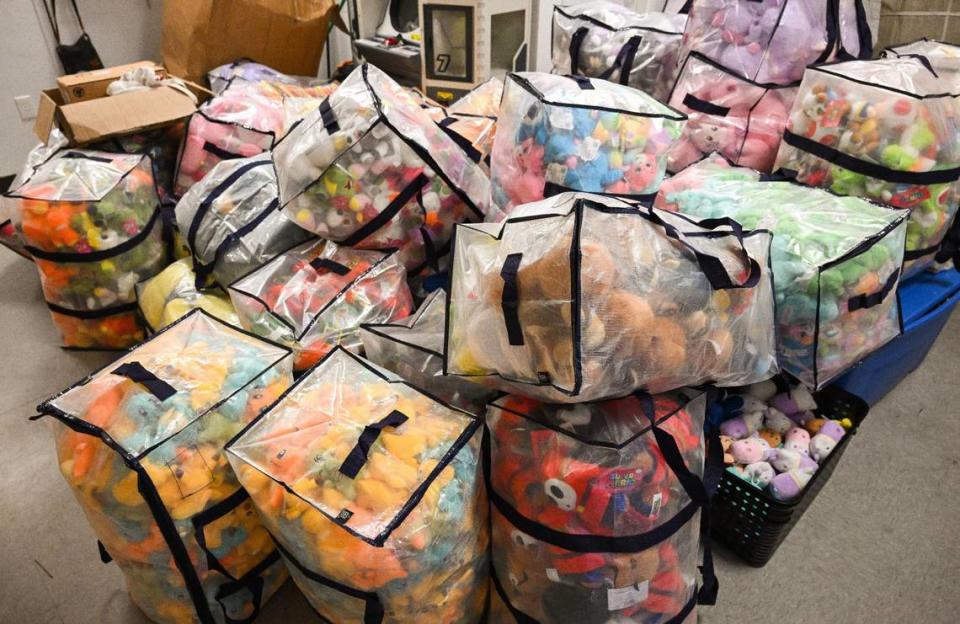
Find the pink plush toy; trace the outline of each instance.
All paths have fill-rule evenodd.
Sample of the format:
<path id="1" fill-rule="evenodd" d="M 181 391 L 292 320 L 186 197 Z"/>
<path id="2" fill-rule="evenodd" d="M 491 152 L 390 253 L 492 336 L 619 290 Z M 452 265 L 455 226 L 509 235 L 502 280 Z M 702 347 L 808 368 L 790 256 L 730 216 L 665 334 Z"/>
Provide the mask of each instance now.
<path id="1" fill-rule="evenodd" d="M 794 427 L 787 432 L 784 443 L 784 448 L 804 455 L 809 455 L 810 434 L 806 430 L 799 427 Z"/>
<path id="2" fill-rule="evenodd" d="M 763 460 L 765 453 L 770 447 L 764 444 L 761 439 L 749 437 L 741 440 L 737 440 L 733 442 L 731 449 L 732 454 L 736 462 L 742 464 L 751 464 Z"/>

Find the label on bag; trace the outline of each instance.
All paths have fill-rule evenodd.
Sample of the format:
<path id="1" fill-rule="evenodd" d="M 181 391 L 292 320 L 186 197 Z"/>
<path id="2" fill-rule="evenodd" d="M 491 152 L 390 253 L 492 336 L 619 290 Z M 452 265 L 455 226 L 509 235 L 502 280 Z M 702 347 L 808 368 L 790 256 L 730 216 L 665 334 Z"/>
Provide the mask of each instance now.
<path id="1" fill-rule="evenodd" d="M 626 609 L 646 600 L 649 594 L 649 581 L 645 581 L 634 585 L 618 588 L 607 589 L 608 611 L 616 611 Z"/>

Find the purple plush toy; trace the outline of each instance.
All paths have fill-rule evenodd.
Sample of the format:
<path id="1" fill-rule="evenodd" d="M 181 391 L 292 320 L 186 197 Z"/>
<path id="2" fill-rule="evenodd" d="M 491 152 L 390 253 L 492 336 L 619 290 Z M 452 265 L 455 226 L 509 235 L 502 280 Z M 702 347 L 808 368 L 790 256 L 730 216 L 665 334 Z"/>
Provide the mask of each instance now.
<path id="1" fill-rule="evenodd" d="M 782 502 L 788 502 L 796 498 L 811 479 L 813 472 L 798 468 L 779 474 L 773 478 L 769 486 L 770 492 L 774 498 Z"/>

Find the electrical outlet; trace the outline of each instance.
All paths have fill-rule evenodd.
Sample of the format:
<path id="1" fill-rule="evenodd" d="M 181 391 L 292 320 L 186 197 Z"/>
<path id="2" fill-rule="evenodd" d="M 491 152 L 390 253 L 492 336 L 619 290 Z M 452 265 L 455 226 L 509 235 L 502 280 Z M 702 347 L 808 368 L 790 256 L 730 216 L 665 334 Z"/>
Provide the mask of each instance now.
<path id="1" fill-rule="evenodd" d="M 14 101 L 18 110 L 19 116 L 22 121 L 28 121 L 36 118 L 37 110 L 37 106 L 32 95 L 22 95 L 14 97 Z"/>

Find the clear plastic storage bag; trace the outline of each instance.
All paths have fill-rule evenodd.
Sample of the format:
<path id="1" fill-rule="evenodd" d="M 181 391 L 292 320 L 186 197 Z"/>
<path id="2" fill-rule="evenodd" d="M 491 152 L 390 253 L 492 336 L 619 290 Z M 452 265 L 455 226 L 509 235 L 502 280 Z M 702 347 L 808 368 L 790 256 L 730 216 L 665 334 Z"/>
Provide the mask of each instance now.
<path id="1" fill-rule="evenodd" d="M 247 59 L 240 59 L 231 63 L 219 66 L 207 72 L 207 79 L 211 89 L 215 95 L 219 95 L 230 87 L 239 83 L 253 83 L 264 81 L 295 85 L 300 83 L 299 79 L 281 72 L 270 67 Z"/>
<path id="2" fill-rule="evenodd" d="M 194 186 L 177 204 L 176 215 L 178 226 L 192 255 L 198 287 L 205 287 L 215 281 L 224 287 L 293 245 L 314 237 L 280 213 L 276 178 L 269 153 L 250 158 L 225 161 L 218 164 L 202 182 Z"/>
<path id="3" fill-rule="evenodd" d="M 540 73 L 512 73 L 507 76 L 491 161 L 491 182 L 494 202 L 507 214 L 517 205 L 540 200 L 565 190 L 638 197 L 653 195 L 664 177 L 667 152 L 681 134 L 686 116 L 658 102 L 648 95 L 632 88 L 598 79 L 576 78 Z"/>
<path id="4" fill-rule="evenodd" d="M 675 192 L 697 189 L 703 189 L 716 183 L 735 180 L 750 181 L 759 181 L 761 177 L 760 173 L 748 168 L 736 166 L 723 156 L 717 153 L 712 153 L 664 180 L 654 202 L 654 208 L 673 211 L 679 211 L 678 204 L 670 199 Z"/>
<path id="5" fill-rule="evenodd" d="M 489 181 L 481 169 L 464 153 L 418 104 L 411 95 L 380 70 L 366 63 L 357 68 L 323 104 L 296 126 L 277 145 L 273 152 L 283 210 L 296 224 L 326 239 L 364 249 L 399 249 L 399 257 L 412 277 L 436 259 L 436 252 L 447 245 L 455 223 L 480 220 L 493 215 L 489 208 Z"/>
<path id="6" fill-rule="evenodd" d="M 7 196 L 13 220 L 39 271 L 44 297 L 62 336 L 64 347 L 126 349 L 144 338 L 144 332 L 136 313 L 135 284 L 160 272 L 166 265 L 169 253 L 164 242 L 159 202 L 149 157 L 82 150 L 68 150 L 57 154 L 36 167 L 25 181 Z"/>
<path id="7" fill-rule="evenodd" d="M 771 273 L 767 265 L 771 236 L 765 231 L 745 231 L 731 219 L 700 223 L 677 214 L 631 205 L 614 198 L 568 193 L 519 208 L 501 224 L 471 224 L 458 227 L 452 265 L 444 365 L 446 374 L 459 375 L 539 399 L 567 403 L 622 396 L 641 388 L 655 393 L 709 381 L 724 386 L 745 385 L 771 377 L 777 370 Z"/>
<path id="8" fill-rule="evenodd" d="M 276 540 L 294 579 L 314 609 L 326 620 L 343 624 L 447 622 L 481 622 L 488 585 L 488 507 L 482 484 L 479 420 L 425 395 L 397 377 L 338 347 L 227 446 L 227 454 L 238 476 L 256 504 L 266 526 Z"/>
<path id="9" fill-rule="evenodd" d="M 870 34 L 861 0 L 735 0 L 693 0 L 683 38 L 681 60 L 693 51 L 699 52 L 727 68 L 733 73 L 756 82 L 786 85 L 800 80 L 807 65 L 848 57 L 869 58 L 872 51 Z"/>
<path id="10" fill-rule="evenodd" d="M 680 392 L 653 396 L 641 395 L 610 401 L 564 406 L 548 405 L 510 394 L 491 403 L 487 413 L 490 447 L 488 494 L 492 503 L 494 589 L 503 608 L 494 608 L 492 621 L 498 624 L 590 622 L 603 623 L 694 622 L 696 602 L 713 603 L 716 587 L 709 553 L 704 558 L 703 592 L 697 593 L 697 570 L 704 508 L 709 496 L 705 476 L 704 411 L 706 398 L 702 393 Z"/>
<path id="11" fill-rule="evenodd" d="M 667 169 L 673 172 L 679 171 L 708 154 L 718 152 L 735 163 L 769 174 L 774 163 L 789 113 L 797 93 L 797 85 L 782 86 L 754 82 L 735 73 L 695 51 L 687 57 L 669 98 L 670 105 L 688 115 L 689 120 L 680 139 L 668 152 Z"/>
<path id="12" fill-rule="evenodd" d="M 188 258 L 183 258 L 172 263 L 157 275 L 136 285 L 137 302 L 140 314 L 149 331 L 155 333 L 198 307 L 215 317 L 231 325 L 240 326 L 240 320 L 228 295 L 220 289 L 197 289 L 196 284 L 196 276 L 192 269 L 192 261 Z"/>
<path id="13" fill-rule="evenodd" d="M 954 220 L 960 196 L 960 100 L 947 93 L 948 85 L 928 68 L 924 61 L 913 56 L 869 61 L 853 61 L 810 68 L 804 76 L 776 162 L 777 167 L 795 171 L 797 180 L 807 185 L 825 187 L 844 195 L 854 195 L 912 211 L 907 231 L 904 277 L 909 277 L 931 264 L 940 244 Z"/>
<path id="14" fill-rule="evenodd" d="M 431 294 L 413 316 L 391 323 L 361 325 L 361 335 L 365 357 L 375 364 L 389 370 L 450 404 L 475 414 L 482 414 L 488 401 L 497 395 L 496 391 L 482 385 L 454 376 L 443 375 L 443 348 L 446 311 L 446 296 L 442 289 Z"/>
<path id="15" fill-rule="evenodd" d="M 233 624 L 254 619 L 262 605 L 286 579 L 286 573 L 268 533 L 261 524 L 253 506 L 228 465 L 223 444 L 292 384 L 290 350 L 247 335 L 197 310 L 112 363 L 39 406 L 38 411 L 55 419 L 54 430 L 59 466 L 99 540 L 103 561 L 113 560 L 124 575 L 130 598 L 152 621 L 165 624 Z"/>
<path id="16" fill-rule="evenodd" d="M 553 8 L 552 52 L 553 73 L 564 75 L 581 75 L 612 80 L 644 91 L 660 101 L 666 102 L 671 86 L 675 81 L 684 26 L 686 21 L 686 15 L 659 13 L 637 13 L 618 3 L 600 0 Z"/>
<path id="17" fill-rule="evenodd" d="M 413 311 L 412 298 L 406 282 L 406 273 L 395 253 L 347 248 L 321 240 L 304 244 L 283 253 L 230 285 L 228 291 L 244 327 L 253 332 L 293 347 L 295 355 L 295 370 L 305 370 L 317 362 L 338 344 L 353 350 L 361 349 L 359 330 L 361 323 L 394 321 L 407 316 Z"/>
<path id="18" fill-rule="evenodd" d="M 899 306 L 896 291 L 901 275 L 907 212 L 888 208 L 853 197 L 845 197 L 787 182 L 766 182 L 720 181 L 707 178 L 700 187 L 676 188 L 666 194 L 667 202 L 685 214 L 703 218 L 731 217 L 748 228 L 764 228 L 774 234 L 771 256 L 776 294 L 776 323 L 781 368 L 816 391 L 901 333 Z"/>
<path id="19" fill-rule="evenodd" d="M 922 56 L 926 59 L 937 74 L 948 86 L 950 92 L 960 96 L 960 45 L 923 38 L 911 43 L 889 46 L 882 51 L 881 58 Z"/>

